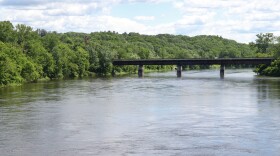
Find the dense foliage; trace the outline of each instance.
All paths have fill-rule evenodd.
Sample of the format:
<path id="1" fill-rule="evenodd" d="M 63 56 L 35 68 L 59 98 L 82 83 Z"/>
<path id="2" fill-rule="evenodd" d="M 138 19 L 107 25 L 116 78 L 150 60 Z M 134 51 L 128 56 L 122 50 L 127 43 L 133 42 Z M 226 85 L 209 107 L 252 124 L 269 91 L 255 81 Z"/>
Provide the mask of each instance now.
<path id="1" fill-rule="evenodd" d="M 224 58 L 251 57 L 255 57 L 255 49 L 253 45 L 241 44 L 235 41 L 222 38 L 218 36 L 201 36 L 191 37 L 179 35 L 174 35 L 162 34 L 153 36 L 145 35 L 141 35 L 137 33 L 127 33 L 119 34 L 115 32 L 96 32 L 88 34 L 71 32 L 67 33 L 48 32 L 45 30 L 33 30 L 31 27 L 21 24 L 15 26 L 7 20 L 0 22 L 0 86 L 19 83 L 36 81 L 39 79 L 52 79 L 82 77 L 92 75 L 103 75 L 110 74 L 113 68 L 112 63 L 112 59 L 137 59 L 160 58 Z M 115 68 L 116 72 L 135 72 L 137 67 L 129 66 Z M 147 69 L 153 69 L 166 68 L 161 66 L 148 66 Z"/>
<path id="2" fill-rule="evenodd" d="M 250 46 L 256 51 L 256 55 L 259 57 L 273 57 L 277 59 L 270 65 L 260 65 L 256 68 L 255 72 L 261 75 L 272 76 L 280 76 L 280 37 L 276 37 L 271 33 L 262 34 L 262 33 L 257 35 L 257 38 L 255 42 L 250 43 Z"/>

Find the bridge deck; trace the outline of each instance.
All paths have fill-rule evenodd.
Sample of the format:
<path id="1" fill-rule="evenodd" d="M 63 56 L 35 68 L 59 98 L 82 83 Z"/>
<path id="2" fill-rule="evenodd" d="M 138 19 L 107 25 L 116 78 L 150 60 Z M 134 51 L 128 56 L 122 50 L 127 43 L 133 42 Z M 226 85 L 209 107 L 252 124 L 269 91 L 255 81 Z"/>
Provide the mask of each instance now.
<path id="1" fill-rule="evenodd" d="M 265 64 L 269 64 L 275 59 L 273 58 L 219 58 L 217 59 L 156 59 L 136 60 L 115 60 L 113 61 L 113 65 L 119 65 L 117 66 L 128 65 L 217 65 L 250 65 Z"/>

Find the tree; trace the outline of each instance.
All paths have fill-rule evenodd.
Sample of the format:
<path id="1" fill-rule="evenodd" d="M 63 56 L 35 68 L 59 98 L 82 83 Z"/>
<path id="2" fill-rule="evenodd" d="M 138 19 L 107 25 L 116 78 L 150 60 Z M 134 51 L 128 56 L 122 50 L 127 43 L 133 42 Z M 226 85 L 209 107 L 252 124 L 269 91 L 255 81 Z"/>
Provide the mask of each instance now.
<path id="1" fill-rule="evenodd" d="M 47 51 L 50 52 L 54 49 L 53 48 L 57 46 L 60 42 L 60 40 L 58 34 L 54 33 L 48 33 L 43 37 L 42 38 L 42 42 Z"/>
<path id="2" fill-rule="evenodd" d="M 99 62 L 98 53 L 93 47 L 93 45 L 89 45 L 91 46 L 87 46 L 86 49 L 89 56 L 89 71 L 92 72 L 96 72 L 99 66 Z"/>
<path id="3" fill-rule="evenodd" d="M 116 52 L 112 51 L 110 51 L 110 50 L 106 48 L 102 48 L 102 50 L 101 48 L 99 52 L 98 50 L 99 65 L 97 69 L 96 68 L 96 72 L 102 75 L 106 75 L 110 73 L 111 73 L 113 65 L 112 64 L 112 60 L 115 56 Z"/>
<path id="4" fill-rule="evenodd" d="M 26 55 L 31 58 L 34 63 L 36 63 L 36 66 L 41 66 L 37 69 L 41 69 L 43 70 L 39 72 L 42 78 L 43 77 L 49 77 L 49 79 L 54 71 L 54 61 L 51 53 L 50 53 L 45 49 L 40 40 L 33 40 L 27 42 L 24 48 L 26 52 Z"/>
<path id="5" fill-rule="evenodd" d="M 16 26 L 17 42 L 18 44 L 23 45 L 28 41 L 33 39 L 37 39 L 38 35 L 37 33 L 33 31 L 33 29 L 29 26 L 27 26 L 23 24 L 19 24 L 17 25 Z"/>
<path id="6" fill-rule="evenodd" d="M 15 40 L 15 33 L 14 28 L 11 22 L 7 21 L 4 21 L 0 22 L 0 41 L 5 42 L 14 42 Z"/>
<path id="7" fill-rule="evenodd" d="M 78 66 L 78 71 L 79 77 L 87 76 L 88 75 L 87 73 L 89 66 L 89 55 L 87 51 L 81 47 L 77 47 L 75 51 L 76 56 L 77 60 L 76 58 L 75 62 Z"/>
<path id="8" fill-rule="evenodd" d="M 44 29 L 37 29 L 37 33 L 42 37 L 46 36 L 48 32 Z"/>
<path id="9" fill-rule="evenodd" d="M 14 83 L 20 83 L 24 80 L 23 79 L 20 74 L 21 72 L 21 66 L 14 58 L 10 56 L 10 51 L 14 51 L 13 52 L 15 55 L 18 51 L 10 45 L 8 44 L 4 44 L 4 43 L 0 41 L 0 86 L 3 86 L 8 85 Z M 17 57 L 19 58 L 21 56 L 16 55 L 13 57 Z"/>
<path id="10" fill-rule="evenodd" d="M 273 33 L 267 33 L 265 34 L 261 33 L 256 35 L 257 37 L 255 45 L 257 48 L 257 52 L 262 53 L 267 53 L 268 51 L 269 46 L 274 43 L 275 37 L 274 38 Z"/>
<path id="11" fill-rule="evenodd" d="M 275 43 L 271 45 L 269 49 L 275 58 L 280 58 L 280 37 L 275 37 Z"/>

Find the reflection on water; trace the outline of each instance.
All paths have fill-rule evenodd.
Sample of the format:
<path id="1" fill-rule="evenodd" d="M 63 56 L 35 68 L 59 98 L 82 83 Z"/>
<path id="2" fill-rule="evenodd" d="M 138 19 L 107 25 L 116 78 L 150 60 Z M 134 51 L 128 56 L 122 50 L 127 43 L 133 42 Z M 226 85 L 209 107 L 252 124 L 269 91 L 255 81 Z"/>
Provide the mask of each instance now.
<path id="1" fill-rule="evenodd" d="M 135 76 L 109 79 L 93 79 L 45 82 L 24 85 L 20 87 L 0 88 L 0 155 L 142 155 L 279 155 L 280 149 L 280 80 L 276 78 L 267 78 L 257 77 L 249 70 L 227 70 L 224 80 L 219 79 L 219 71 L 205 70 L 203 71 L 189 71 L 183 73 L 183 78 L 176 78 L 175 72 L 146 74 L 144 78 L 140 79 Z"/>
<path id="2" fill-rule="evenodd" d="M 258 98 L 261 100 L 268 100 L 266 99 L 273 100 L 278 100 L 280 96 L 280 83 L 279 79 L 273 78 L 265 78 L 267 79 L 262 79 L 256 80 L 257 91 L 258 91 L 260 97 Z"/>

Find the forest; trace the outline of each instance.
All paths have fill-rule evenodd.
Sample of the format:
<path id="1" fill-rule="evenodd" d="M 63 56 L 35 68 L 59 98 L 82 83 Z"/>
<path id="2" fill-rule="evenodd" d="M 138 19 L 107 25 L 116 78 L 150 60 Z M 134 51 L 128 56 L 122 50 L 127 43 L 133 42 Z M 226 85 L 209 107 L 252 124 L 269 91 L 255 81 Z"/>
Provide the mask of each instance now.
<path id="1" fill-rule="evenodd" d="M 257 57 L 273 57 L 278 58 L 280 55 L 280 38 L 274 36 L 270 33 L 262 34 L 258 34 L 256 41 L 248 44 L 244 44 L 217 36 L 211 36 L 203 35 L 192 37 L 181 35 L 160 34 L 158 35 L 142 35 L 138 33 L 126 33 L 120 34 L 114 31 L 85 33 L 70 32 L 62 33 L 40 29 L 34 30 L 32 27 L 22 24 L 13 25 L 10 21 L 0 21 L 0 86 L 14 85 L 26 82 L 35 82 L 39 80 L 61 79 L 70 78 L 81 77 L 110 75 L 113 67 L 112 60 L 117 59 L 148 59 L 171 58 L 234 58 Z M 277 60 L 269 66 L 260 65 L 254 71 L 261 75 L 280 76 L 280 60 Z M 115 67 L 116 73 L 135 73 L 138 67 L 130 66 L 125 66 L 123 67 Z M 163 70 L 168 67 L 160 66 L 149 66 L 145 69 L 152 70 Z M 200 68 L 198 67 L 187 67 L 190 68 Z"/>

